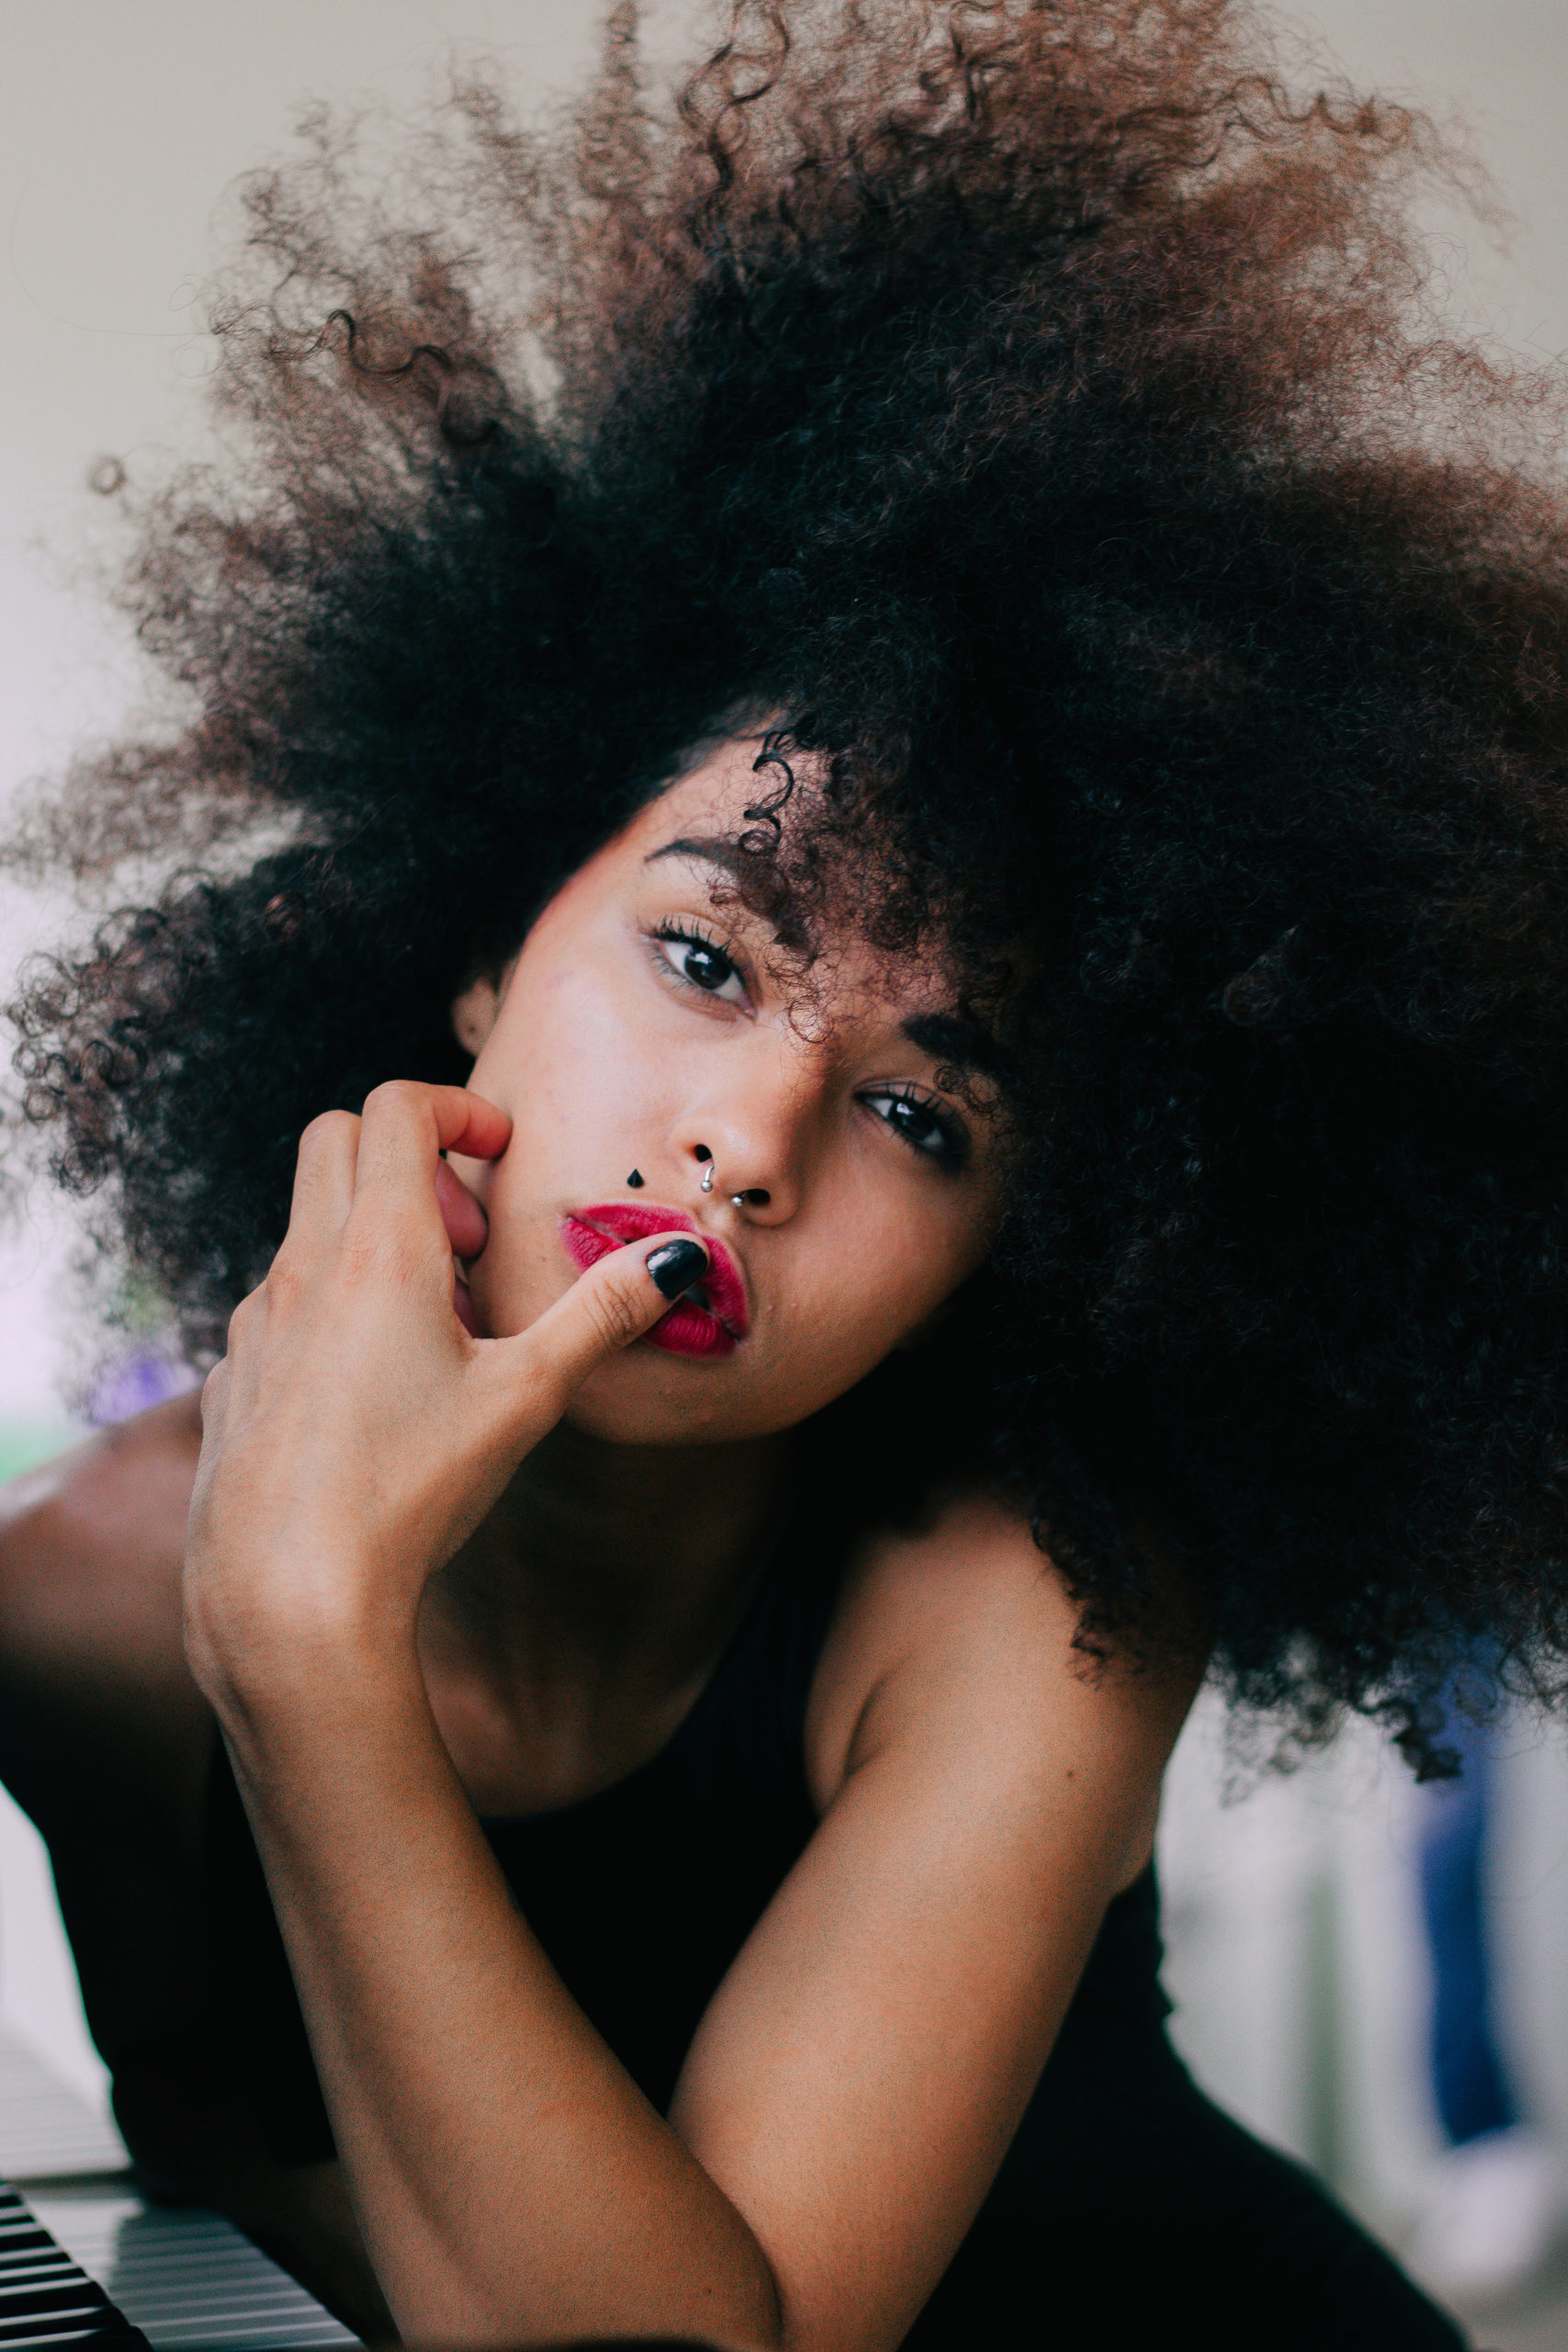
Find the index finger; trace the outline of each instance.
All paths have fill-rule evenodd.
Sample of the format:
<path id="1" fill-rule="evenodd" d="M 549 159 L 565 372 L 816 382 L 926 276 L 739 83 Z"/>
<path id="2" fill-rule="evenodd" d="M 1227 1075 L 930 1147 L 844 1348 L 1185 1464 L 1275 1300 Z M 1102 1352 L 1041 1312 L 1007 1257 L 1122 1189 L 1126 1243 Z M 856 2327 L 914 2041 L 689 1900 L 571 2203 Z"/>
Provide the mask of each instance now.
<path id="1" fill-rule="evenodd" d="M 462 1087 L 392 1080 L 376 1088 L 366 1100 L 359 1136 L 355 1191 L 389 1182 L 401 1187 L 415 1169 L 431 1183 L 439 1153 L 453 1149 L 478 1159 L 493 1159 L 504 1150 L 513 1130 L 509 1116 L 484 1098 Z"/>

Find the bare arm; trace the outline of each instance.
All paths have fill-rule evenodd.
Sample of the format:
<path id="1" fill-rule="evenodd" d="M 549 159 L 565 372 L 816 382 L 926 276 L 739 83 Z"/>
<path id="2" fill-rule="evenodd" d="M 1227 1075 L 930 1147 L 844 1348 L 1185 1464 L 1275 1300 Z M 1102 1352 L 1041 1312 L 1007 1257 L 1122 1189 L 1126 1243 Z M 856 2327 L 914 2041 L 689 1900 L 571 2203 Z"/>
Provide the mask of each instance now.
<path id="1" fill-rule="evenodd" d="M 412 2339 L 502 2344 L 589 2334 L 695 2335 L 726 2346 L 863 2352 L 898 2342 L 986 2192 L 1044 2059 L 1109 1898 L 1143 1860 L 1158 1778 L 1189 1690 L 1077 1673 L 1067 1602 L 1021 1532 L 985 1513 L 940 1532 L 919 1576 L 866 1578 L 814 1738 L 827 1819 L 711 2007 L 668 2121 L 653 2110 L 576 2007 L 517 1914 L 432 1721 L 413 1639 L 419 1590 L 591 1367 L 657 1313 L 631 1250 L 615 1253 L 518 1340 L 471 1341 L 450 1315 L 447 1251 L 433 1194 L 434 1153 L 472 1114 L 434 1091 L 400 1088 L 307 1138 L 289 1240 L 265 1288 L 237 1317 L 228 1370 L 213 1383 L 186 1567 L 189 1639 L 230 1743 L 278 1909 L 356 2209 L 392 2312 Z"/>
<path id="2" fill-rule="evenodd" d="M 837 1620 L 811 1706 L 809 1760 L 824 1814 L 818 1832 L 717 1991 L 695 2039 L 671 2112 L 678 2130 L 756 2230 L 782 2288 L 788 2343 L 818 2352 L 879 2352 L 900 2343 L 973 2221 L 1033 2092 L 1109 1903 L 1148 1862 L 1162 1772 L 1191 1697 L 1197 1672 L 1087 1679 L 1071 1645 L 1077 1614 L 1025 1529 L 985 1503 L 957 1505 L 928 1536 L 887 1544 L 863 1566 Z"/>
<path id="3" fill-rule="evenodd" d="M 439 1147 L 499 1151 L 508 1130 L 502 1115 L 459 1091 L 393 1086 L 372 1095 L 364 1121 L 319 1120 L 302 1143 L 290 1232 L 264 1287 L 235 1316 L 228 1360 L 209 1382 L 186 1557 L 186 1644 L 224 1731 L 267 1872 L 357 2213 L 395 2320 L 410 2338 L 475 2345 L 626 2331 L 705 2335 L 745 2346 L 778 2341 L 773 2282 L 747 2224 L 581 2016 L 515 1912 L 433 1720 L 417 1657 L 416 1622 L 424 1580 L 479 1520 L 590 1370 L 651 1324 L 667 1305 L 644 1269 L 647 1244 L 605 1258 L 519 1339 L 473 1340 L 451 1311 L 451 1251 L 435 1194 Z"/>

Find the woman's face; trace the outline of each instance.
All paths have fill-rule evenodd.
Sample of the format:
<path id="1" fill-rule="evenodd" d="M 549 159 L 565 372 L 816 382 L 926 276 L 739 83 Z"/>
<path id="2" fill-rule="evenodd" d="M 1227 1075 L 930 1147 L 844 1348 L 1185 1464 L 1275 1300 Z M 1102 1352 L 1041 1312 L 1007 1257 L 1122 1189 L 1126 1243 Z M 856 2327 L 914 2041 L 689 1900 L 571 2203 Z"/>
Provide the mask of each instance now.
<path id="1" fill-rule="evenodd" d="M 496 1163 L 454 1162 L 488 1212 L 491 1236 L 468 1272 L 479 1329 L 498 1336 L 523 1329 L 570 1286 L 583 1263 L 638 1232 L 694 1229 L 715 1251 L 709 1282 L 645 1340 L 601 1367 L 580 1392 L 569 1419 L 582 1430 L 619 1442 L 712 1443 L 768 1434 L 799 1422 L 849 1389 L 920 1328 L 987 1255 L 999 1215 L 1001 1124 L 938 1086 L 939 1072 L 963 1060 L 964 1039 L 935 967 L 875 959 L 859 942 L 837 943 L 815 967 L 808 1010 L 778 962 L 770 925 L 737 904 L 714 903 L 726 853 L 760 790 L 751 740 L 728 744 L 642 812 L 547 905 L 497 991 L 481 983 L 454 1008 L 460 1037 L 479 1049 L 470 1085 L 511 1115 L 513 1137 Z"/>

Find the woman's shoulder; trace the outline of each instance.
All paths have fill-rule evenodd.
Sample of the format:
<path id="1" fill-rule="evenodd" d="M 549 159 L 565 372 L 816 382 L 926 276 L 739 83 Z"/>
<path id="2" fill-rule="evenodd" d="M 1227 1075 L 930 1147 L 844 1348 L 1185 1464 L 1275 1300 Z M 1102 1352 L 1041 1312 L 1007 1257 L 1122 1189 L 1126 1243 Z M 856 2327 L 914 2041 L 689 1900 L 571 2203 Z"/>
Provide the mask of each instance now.
<path id="1" fill-rule="evenodd" d="M 15 1765 L 26 1779 L 26 1756 L 12 1753 L 51 1729 L 89 1728 L 95 1739 L 132 1717 L 176 1734 L 186 1718 L 195 1724 L 203 1705 L 184 1661 L 180 1585 L 186 1517 L 200 1442 L 199 1407 L 194 1395 L 172 1400 L 90 1440 L 0 1489 L 0 1769 L 10 1781 Z"/>
<path id="2" fill-rule="evenodd" d="M 882 1528 L 866 1535 L 853 1550 L 841 1580 L 829 1640 L 842 1650 L 942 1637 L 966 1643 L 994 1637 L 999 1623 L 1018 1621 L 1070 1639 L 1077 1616 L 1065 1578 L 1037 1542 L 1024 1515 L 996 1497 L 979 1491 L 956 1491 L 941 1499 L 914 1528 Z"/>
<path id="3" fill-rule="evenodd" d="M 985 1748 L 995 1773 L 1033 1776 L 1050 1760 L 1069 1770 L 1075 1747 L 1121 1750 L 1129 1770 L 1156 1785 L 1168 1750 L 1201 1679 L 1201 1661 L 1157 1665 L 1100 1661 L 1078 1642 L 1081 1611 L 1066 1577 L 1039 1545 L 1025 1517 L 998 1498 L 974 1492 L 953 1495 L 916 1531 L 881 1532 L 863 1544 L 848 1566 L 812 1691 L 807 1726 L 807 1768 L 818 1801 L 825 1809 L 873 1745 L 891 1736 L 922 1741 L 962 1724 L 965 1749 Z"/>

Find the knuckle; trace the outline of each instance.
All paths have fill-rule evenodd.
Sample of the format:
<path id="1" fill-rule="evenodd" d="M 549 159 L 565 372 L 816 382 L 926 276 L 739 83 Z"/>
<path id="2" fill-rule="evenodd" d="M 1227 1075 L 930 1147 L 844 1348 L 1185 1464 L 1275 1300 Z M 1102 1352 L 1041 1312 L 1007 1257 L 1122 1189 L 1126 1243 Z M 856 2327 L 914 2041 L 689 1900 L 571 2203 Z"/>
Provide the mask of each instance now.
<path id="1" fill-rule="evenodd" d="M 351 1222 L 340 1237 L 332 1265 L 333 1283 L 351 1290 L 367 1283 L 376 1283 L 385 1276 L 388 1261 L 385 1232 L 367 1226 L 362 1219 Z"/>
<path id="2" fill-rule="evenodd" d="M 420 1082 L 405 1079 L 394 1079 L 379 1082 L 366 1098 L 365 1114 L 369 1114 L 373 1106 L 380 1112 L 405 1113 L 423 1101 L 429 1090 Z"/>
<path id="3" fill-rule="evenodd" d="M 299 1143 L 300 1159 L 319 1157 L 329 1147 L 341 1144 L 350 1139 L 360 1123 L 355 1115 L 344 1110 L 335 1109 L 323 1112 L 312 1118 L 302 1131 Z"/>
<path id="4" fill-rule="evenodd" d="M 425 1237 L 404 1217 L 384 1207 L 373 1217 L 359 1214 L 351 1217 L 343 1233 L 336 1255 L 334 1273 L 347 1287 L 402 1285 L 416 1277 L 430 1261 Z"/>
<path id="5" fill-rule="evenodd" d="M 232 1352 L 236 1346 L 243 1341 L 246 1332 L 253 1327 L 262 1311 L 260 1291 L 254 1291 L 242 1299 L 230 1317 L 227 1328 L 228 1351 Z M 221 1363 L 216 1369 L 222 1369 Z"/>
<path id="6" fill-rule="evenodd" d="M 285 1243 L 273 1261 L 263 1286 L 268 1306 L 286 1311 L 297 1303 L 305 1287 L 302 1272 L 295 1256 Z"/>
<path id="7" fill-rule="evenodd" d="M 624 1280 L 618 1278 L 607 1281 L 588 1295 L 585 1304 L 598 1337 L 609 1349 L 622 1349 L 640 1335 L 647 1320 L 638 1299 Z"/>

